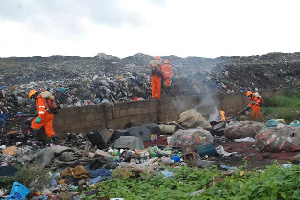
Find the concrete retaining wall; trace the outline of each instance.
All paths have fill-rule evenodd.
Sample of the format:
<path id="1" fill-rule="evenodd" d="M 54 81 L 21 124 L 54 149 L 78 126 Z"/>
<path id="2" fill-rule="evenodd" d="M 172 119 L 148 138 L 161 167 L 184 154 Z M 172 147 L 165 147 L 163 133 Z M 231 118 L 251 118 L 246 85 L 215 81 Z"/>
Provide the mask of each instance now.
<path id="1" fill-rule="evenodd" d="M 234 93 L 230 94 L 224 94 L 213 96 L 187 96 L 172 98 L 166 98 L 158 100 L 153 100 L 130 102 L 125 102 L 114 104 L 84 106 L 76 107 L 62 108 L 59 114 L 55 115 L 54 124 L 54 129 L 58 135 L 62 138 L 66 136 L 66 133 L 86 133 L 90 131 L 98 130 L 101 127 L 105 126 L 109 129 L 122 129 L 127 127 L 150 123 L 162 123 L 172 121 L 177 121 L 181 112 L 188 110 L 192 108 L 198 111 L 208 120 L 219 120 L 219 113 L 219 109 L 224 110 L 227 116 L 233 115 L 243 108 L 249 101 L 244 93 Z M 262 97 L 265 98 L 275 95 L 283 95 L 285 90 L 281 89 L 279 90 L 269 90 L 261 92 Z M 215 117 L 210 119 L 209 117 Z"/>

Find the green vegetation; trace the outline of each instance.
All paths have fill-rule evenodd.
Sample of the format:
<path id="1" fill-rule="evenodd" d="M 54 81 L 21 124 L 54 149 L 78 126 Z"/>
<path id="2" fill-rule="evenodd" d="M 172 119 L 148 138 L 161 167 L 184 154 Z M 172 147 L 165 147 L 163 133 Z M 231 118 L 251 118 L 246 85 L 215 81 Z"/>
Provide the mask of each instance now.
<path id="1" fill-rule="evenodd" d="M 265 101 L 265 102 L 264 106 L 271 107 L 292 107 L 290 108 L 300 107 L 300 98 L 285 96 L 272 96 L 274 97 L 267 98 Z"/>
<path id="2" fill-rule="evenodd" d="M 171 168 L 169 170 L 174 172 L 174 178 L 165 178 L 161 175 L 154 176 L 145 181 L 140 178 L 135 179 L 127 177 L 122 179 L 110 179 L 99 183 L 95 186 L 99 191 L 97 195 L 87 196 L 84 195 L 84 199 L 114 198 L 137 199 L 205 199 L 243 199 L 247 200 L 260 199 L 300 199 L 300 165 L 293 165 L 289 168 L 274 164 L 266 167 L 263 171 L 258 170 L 250 171 L 245 170 L 244 165 L 231 176 L 226 176 L 224 171 L 218 170 L 215 166 L 209 169 L 190 168 L 185 166 L 180 168 Z"/>
<path id="3" fill-rule="evenodd" d="M 300 107 L 296 109 L 295 108 L 283 107 L 263 107 L 262 110 L 264 117 L 265 115 L 266 120 L 271 119 L 285 119 L 286 122 L 289 123 L 295 120 L 299 120 L 300 118 Z"/>
<path id="4" fill-rule="evenodd" d="M 262 108 L 263 115 L 266 117 L 266 120 L 273 118 L 278 119 L 284 119 L 288 122 L 290 122 L 294 120 L 299 120 L 300 118 L 300 91 L 293 89 L 294 90 L 289 90 L 287 91 L 285 96 L 273 96 L 266 99 Z"/>
<path id="5" fill-rule="evenodd" d="M 48 177 L 49 170 L 39 169 L 34 168 L 34 167 L 29 165 L 29 166 L 18 167 L 19 171 L 16 174 L 14 178 L 15 181 L 20 183 L 24 185 L 33 191 L 38 191 L 43 189 L 45 185 L 50 183 L 50 179 Z"/>
<path id="6" fill-rule="evenodd" d="M 3 189 L 10 190 L 12 185 L 13 185 L 14 180 L 15 181 L 13 177 L 10 177 L 0 176 L 0 189 Z"/>

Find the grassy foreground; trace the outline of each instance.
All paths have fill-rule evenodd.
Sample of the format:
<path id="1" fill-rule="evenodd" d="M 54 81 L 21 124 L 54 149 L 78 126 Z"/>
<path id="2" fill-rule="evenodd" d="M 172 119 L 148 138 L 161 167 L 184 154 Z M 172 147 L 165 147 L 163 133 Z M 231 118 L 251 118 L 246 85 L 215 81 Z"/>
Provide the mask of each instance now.
<path id="1" fill-rule="evenodd" d="M 300 165 L 293 165 L 286 167 L 274 164 L 268 166 L 263 170 L 245 171 L 245 165 L 230 176 L 226 176 L 226 172 L 218 170 L 215 166 L 209 169 L 203 169 L 184 167 L 173 169 L 175 168 L 168 169 L 174 172 L 174 177 L 170 178 L 166 178 L 161 175 L 150 177 L 147 181 L 140 178 L 135 179 L 127 177 L 122 179 L 110 179 L 97 184 L 98 193 L 91 196 L 84 195 L 84 199 L 90 199 L 123 198 L 127 200 L 132 199 L 150 199 L 154 200 L 169 199 L 216 199 L 247 199 L 251 200 L 256 199 L 275 199 L 300 199 Z"/>

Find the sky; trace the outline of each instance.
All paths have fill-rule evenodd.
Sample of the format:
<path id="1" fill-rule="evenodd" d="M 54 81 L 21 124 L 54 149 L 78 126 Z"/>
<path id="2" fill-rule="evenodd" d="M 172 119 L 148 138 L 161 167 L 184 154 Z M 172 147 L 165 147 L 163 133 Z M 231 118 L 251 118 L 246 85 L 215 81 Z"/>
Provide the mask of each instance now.
<path id="1" fill-rule="evenodd" d="M 299 23 L 300 15 L 300 0 L 294 0 L 0 0 L 0 57 L 12 57 L 48 56 L 55 55 L 93 57 L 99 53 L 103 53 L 121 58 L 140 53 L 156 56 L 166 56 L 173 55 L 181 57 L 195 56 L 199 57 L 214 58 L 221 56 L 242 56 L 261 55 L 273 52 L 293 53 L 300 52 L 300 27 Z"/>

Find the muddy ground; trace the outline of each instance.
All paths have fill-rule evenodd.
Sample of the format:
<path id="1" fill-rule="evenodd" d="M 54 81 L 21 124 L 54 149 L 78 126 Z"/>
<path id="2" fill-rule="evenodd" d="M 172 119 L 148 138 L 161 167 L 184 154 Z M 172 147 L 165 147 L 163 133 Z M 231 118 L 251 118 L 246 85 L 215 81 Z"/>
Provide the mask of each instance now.
<path id="1" fill-rule="evenodd" d="M 213 161 L 217 165 L 224 165 L 232 167 L 237 167 L 245 164 L 245 157 L 247 160 L 247 170 L 258 169 L 263 169 L 267 165 L 275 163 L 282 164 L 286 164 L 290 163 L 297 164 L 299 159 L 293 158 L 300 153 L 298 152 L 282 152 L 278 153 L 270 152 L 260 152 L 256 150 L 252 142 L 236 142 L 232 140 L 219 137 L 214 139 L 214 146 L 222 145 L 225 151 L 229 153 L 237 152 L 227 157 L 224 156 L 210 157 L 206 160 Z M 157 142 L 153 143 L 154 142 L 144 142 L 145 147 L 158 145 L 156 146 L 162 147 L 167 146 L 167 135 L 162 137 L 158 138 Z"/>

